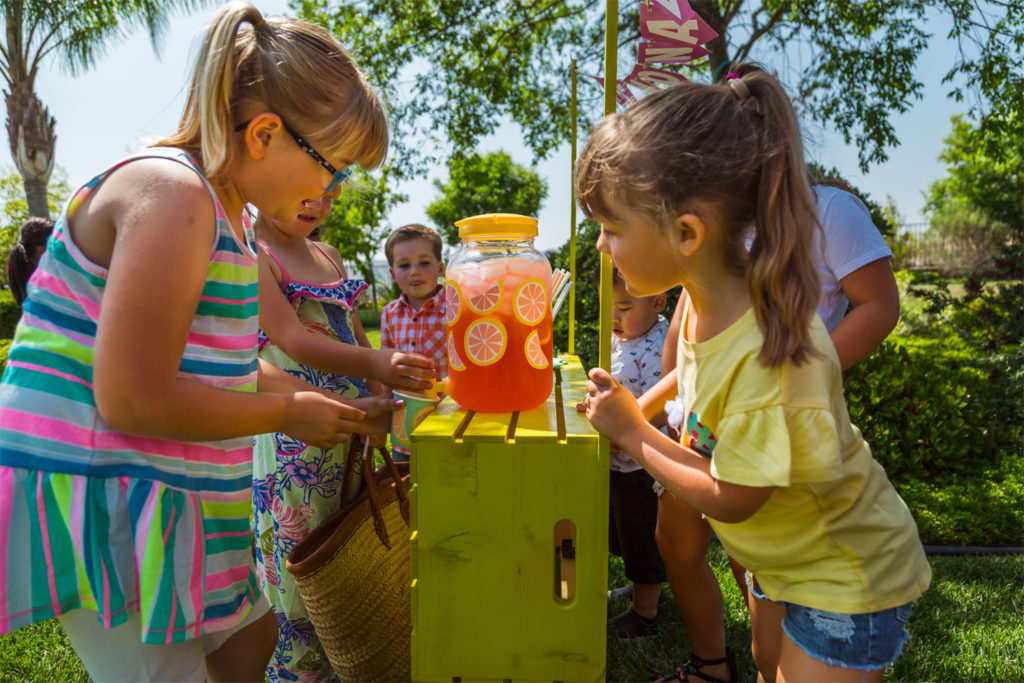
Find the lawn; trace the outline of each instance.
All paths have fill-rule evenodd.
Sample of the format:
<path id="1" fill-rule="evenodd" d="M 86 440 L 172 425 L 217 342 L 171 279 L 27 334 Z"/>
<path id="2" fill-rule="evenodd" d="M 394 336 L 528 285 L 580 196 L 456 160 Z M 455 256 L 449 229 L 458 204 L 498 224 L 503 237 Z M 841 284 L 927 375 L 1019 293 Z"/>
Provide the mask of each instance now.
<path id="1" fill-rule="evenodd" d="M 955 680 L 960 681 L 1024 681 L 1024 556 L 930 556 L 934 580 L 931 589 L 915 603 L 909 629 L 911 636 L 903 655 L 886 675 L 885 681 Z M 55 681 L 88 680 L 83 669 L 55 619 L 0 637 L 0 681 L 48 680 Z M 670 595 L 660 608 L 661 636 L 633 641 L 608 640 L 607 677 L 609 681 L 646 681 L 674 670 L 688 655 L 686 638 Z M 727 639 L 737 654 L 742 682 L 756 680 L 756 673 L 749 649 L 750 640 L 748 616 L 720 546 L 714 544 L 709 556 L 723 589 L 727 607 Z M 626 585 L 620 560 L 613 557 L 609 563 L 609 586 Z M 626 609 L 626 600 L 609 605 L 609 614 Z"/>

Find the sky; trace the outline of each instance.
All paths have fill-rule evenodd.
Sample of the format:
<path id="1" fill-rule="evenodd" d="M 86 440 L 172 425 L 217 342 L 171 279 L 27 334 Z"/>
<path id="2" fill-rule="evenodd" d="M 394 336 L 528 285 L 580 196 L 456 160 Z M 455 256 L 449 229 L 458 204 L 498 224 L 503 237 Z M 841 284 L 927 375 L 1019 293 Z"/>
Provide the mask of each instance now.
<path id="1" fill-rule="evenodd" d="M 140 149 L 146 136 L 169 134 L 176 129 L 203 29 L 214 10 L 207 9 L 188 14 L 174 14 L 156 56 L 146 31 L 137 31 L 123 42 L 111 45 L 93 68 L 72 78 L 52 60 L 43 65 L 36 86 L 37 94 L 56 120 L 56 161 L 66 170 L 70 186 L 77 187 L 126 154 Z M 950 116 L 965 109 L 965 105 L 948 100 L 940 80 L 951 59 L 941 45 L 932 48 L 920 59 L 926 98 L 916 102 L 910 111 L 893 119 L 900 146 L 889 150 L 889 160 L 862 173 L 857 166 L 857 151 L 834 132 L 804 123 L 807 158 L 842 171 L 850 182 L 880 204 L 891 195 L 900 214 L 910 223 L 922 222 L 923 193 L 930 183 L 946 175 L 939 158 L 943 139 L 950 133 Z M 539 234 L 535 244 L 542 250 L 557 248 L 568 240 L 570 229 L 570 150 L 568 142 L 534 168 L 549 184 L 549 194 L 538 215 Z M 393 228 L 411 222 L 429 223 L 424 211 L 437 194 L 430 180 L 447 180 L 443 168 L 426 178 L 406 183 L 397 188 L 410 199 L 394 209 L 388 217 Z M 524 144 L 509 145 L 509 140 L 522 141 L 517 127 L 508 123 L 480 142 L 481 153 L 503 148 L 520 164 L 531 166 L 533 157 Z M 286 0 L 257 0 L 253 3 L 266 15 L 291 14 Z M 8 145 L 0 145 L 0 165 L 13 169 Z"/>

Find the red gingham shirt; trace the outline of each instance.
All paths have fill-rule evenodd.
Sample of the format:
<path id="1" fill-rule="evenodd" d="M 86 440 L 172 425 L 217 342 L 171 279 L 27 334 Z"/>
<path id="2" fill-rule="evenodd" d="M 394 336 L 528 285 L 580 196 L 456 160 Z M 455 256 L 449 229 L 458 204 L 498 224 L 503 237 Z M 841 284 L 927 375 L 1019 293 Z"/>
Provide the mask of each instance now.
<path id="1" fill-rule="evenodd" d="M 438 367 L 439 377 L 445 377 L 447 373 L 445 306 L 445 288 L 440 286 L 434 296 L 424 302 L 419 310 L 413 310 L 405 293 L 385 306 L 381 314 L 380 332 L 381 346 L 411 353 L 417 353 L 432 359 Z"/>

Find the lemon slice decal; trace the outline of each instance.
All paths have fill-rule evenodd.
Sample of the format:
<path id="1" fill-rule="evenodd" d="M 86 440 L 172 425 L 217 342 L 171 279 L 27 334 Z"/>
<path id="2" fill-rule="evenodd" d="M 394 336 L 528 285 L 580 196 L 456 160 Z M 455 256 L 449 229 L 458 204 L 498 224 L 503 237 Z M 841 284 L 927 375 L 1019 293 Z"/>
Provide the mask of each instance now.
<path id="1" fill-rule="evenodd" d="M 392 426 L 392 439 L 405 444 L 409 439 L 405 426 L 406 416 L 406 408 L 403 408 L 394 414 Z"/>
<path id="2" fill-rule="evenodd" d="M 445 319 L 446 323 L 450 326 L 455 324 L 461 312 L 461 303 L 462 297 L 461 290 L 456 282 L 452 280 L 447 280 L 445 288 L 445 298 L 446 302 Z"/>
<path id="3" fill-rule="evenodd" d="M 527 361 L 534 369 L 544 369 L 548 367 L 548 359 L 544 352 L 539 339 L 539 335 L 537 330 L 533 330 L 527 337 L 524 348 Z"/>
<path id="4" fill-rule="evenodd" d="M 495 363 L 502 357 L 506 349 L 507 341 L 507 336 L 505 328 L 500 321 L 494 318 L 482 318 L 471 323 L 467 329 L 465 343 L 465 349 L 468 359 L 476 365 L 485 366 Z"/>
<path id="5" fill-rule="evenodd" d="M 520 286 L 515 295 L 514 312 L 517 318 L 526 325 L 536 325 L 544 318 L 547 308 L 548 300 L 545 287 L 541 279 L 530 279 Z"/>
<path id="6" fill-rule="evenodd" d="M 484 314 L 491 312 L 498 306 L 501 300 L 503 292 L 502 282 L 496 280 L 486 291 L 480 294 L 469 298 L 468 302 L 471 309 L 477 313 Z"/>
<path id="7" fill-rule="evenodd" d="M 465 365 L 458 354 L 456 345 L 454 335 L 450 334 L 448 336 L 447 343 L 448 361 L 449 369 L 458 370 L 465 370 Z"/>

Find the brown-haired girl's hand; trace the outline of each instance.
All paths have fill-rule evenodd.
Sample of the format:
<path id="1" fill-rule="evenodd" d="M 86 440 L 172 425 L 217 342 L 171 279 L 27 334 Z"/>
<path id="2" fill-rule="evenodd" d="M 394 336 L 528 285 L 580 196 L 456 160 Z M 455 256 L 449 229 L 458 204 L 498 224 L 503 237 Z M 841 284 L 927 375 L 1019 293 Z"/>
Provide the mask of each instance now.
<path id="1" fill-rule="evenodd" d="M 366 417 L 355 431 L 362 434 L 377 435 L 385 435 L 390 431 L 392 422 L 392 413 L 402 407 L 403 402 L 395 399 L 390 395 L 380 395 L 353 399 L 347 399 L 350 404 L 357 407 L 365 413 Z M 371 447 L 377 447 L 372 440 Z"/>
<path id="2" fill-rule="evenodd" d="M 432 360 L 419 354 L 402 352 L 392 349 L 380 349 L 373 354 L 372 378 L 399 391 L 420 392 L 430 389 L 436 376 L 436 371 Z"/>
<path id="3" fill-rule="evenodd" d="M 583 401 L 587 417 L 596 429 L 611 440 L 617 442 L 623 443 L 625 434 L 637 426 L 646 422 L 635 397 L 606 371 L 600 368 L 593 368 L 589 374 L 590 379 L 586 385 L 588 394 Z"/>

